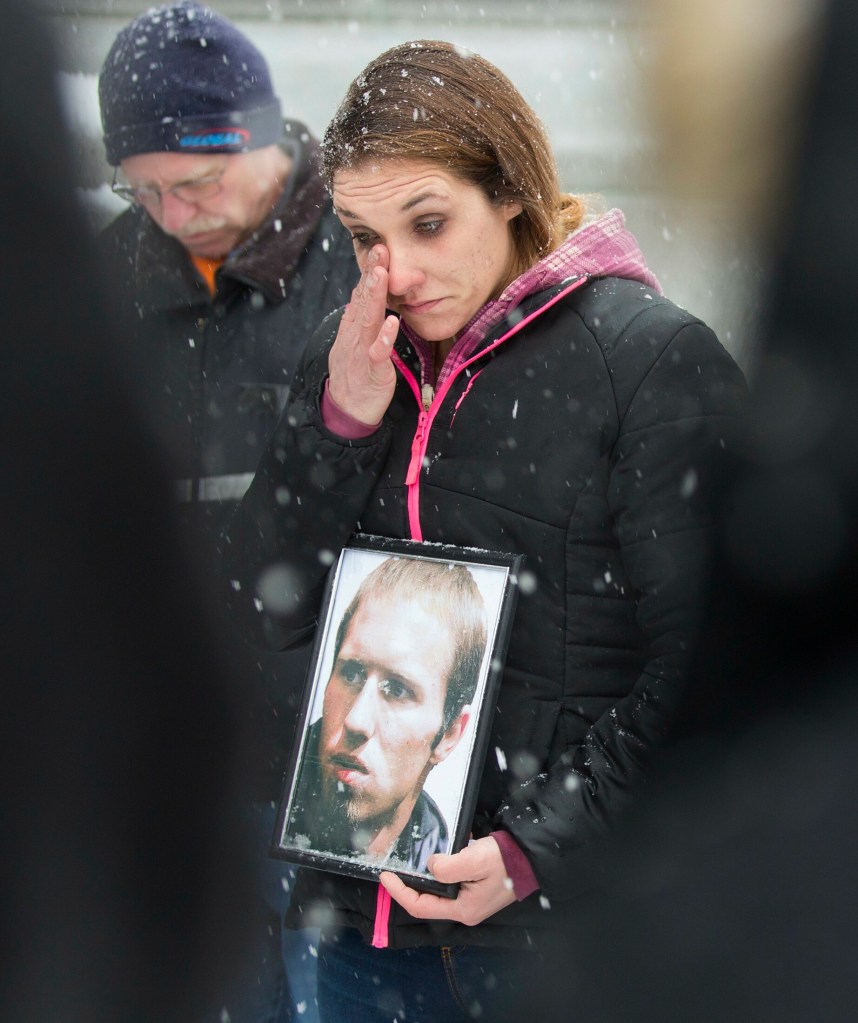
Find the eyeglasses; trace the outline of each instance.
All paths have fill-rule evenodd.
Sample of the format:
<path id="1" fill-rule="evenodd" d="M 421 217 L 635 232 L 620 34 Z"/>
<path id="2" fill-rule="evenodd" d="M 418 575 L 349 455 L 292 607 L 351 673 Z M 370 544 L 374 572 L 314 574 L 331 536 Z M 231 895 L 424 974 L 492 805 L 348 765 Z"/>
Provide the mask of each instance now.
<path id="1" fill-rule="evenodd" d="M 148 208 L 160 208 L 164 194 L 169 194 L 187 203 L 196 203 L 217 195 L 222 189 L 222 178 L 228 166 L 224 165 L 218 172 L 198 178 L 180 182 L 163 191 L 157 187 L 148 185 L 131 186 L 117 181 L 118 167 L 115 171 L 111 188 L 116 195 L 129 202 L 138 204 Z"/>

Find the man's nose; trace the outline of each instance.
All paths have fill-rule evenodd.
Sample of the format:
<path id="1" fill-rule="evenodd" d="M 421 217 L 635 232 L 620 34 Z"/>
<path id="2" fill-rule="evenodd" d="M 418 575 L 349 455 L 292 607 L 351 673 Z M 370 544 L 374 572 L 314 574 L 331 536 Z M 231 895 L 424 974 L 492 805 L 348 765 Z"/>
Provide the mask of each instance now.
<path id="1" fill-rule="evenodd" d="M 196 212 L 195 204 L 184 201 L 169 191 L 162 193 L 159 208 L 156 215 L 156 220 L 165 232 L 173 234 L 182 229 L 194 216 Z"/>
<path id="2" fill-rule="evenodd" d="M 389 245 L 388 290 L 391 295 L 404 296 L 410 291 L 420 286 L 425 279 L 425 275 L 420 267 L 411 245 Z"/>
<path id="3" fill-rule="evenodd" d="M 345 729 L 349 732 L 364 737 L 368 737 L 372 735 L 375 729 L 378 710 L 378 680 L 371 675 L 363 685 L 350 706 L 344 722 Z"/>

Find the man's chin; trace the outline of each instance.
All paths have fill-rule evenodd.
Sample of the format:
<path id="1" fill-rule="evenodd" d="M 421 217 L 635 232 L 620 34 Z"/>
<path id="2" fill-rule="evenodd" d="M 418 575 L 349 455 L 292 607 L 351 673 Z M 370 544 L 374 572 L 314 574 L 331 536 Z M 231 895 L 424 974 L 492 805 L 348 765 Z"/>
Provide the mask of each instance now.
<path id="1" fill-rule="evenodd" d="M 377 821 L 368 819 L 365 808 L 356 803 L 354 799 L 345 799 L 339 798 L 329 804 L 327 813 L 328 821 L 328 832 L 330 836 L 337 836 L 336 844 L 356 855 L 364 855 L 381 826 Z"/>
<path id="2" fill-rule="evenodd" d="M 222 229 L 215 229 L 188 235 L 174 236 L 186 249 L 193 256 L 210 259 L 218 259 L 224 257 L 234 246 L 234 240 L 231 235 L 227 235 Z"/>

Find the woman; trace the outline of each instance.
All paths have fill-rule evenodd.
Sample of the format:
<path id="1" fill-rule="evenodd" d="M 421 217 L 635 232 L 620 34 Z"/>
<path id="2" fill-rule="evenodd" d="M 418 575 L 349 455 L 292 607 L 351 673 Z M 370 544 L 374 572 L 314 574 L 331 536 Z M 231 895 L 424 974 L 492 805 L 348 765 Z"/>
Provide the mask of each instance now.
<path id="1" fill-rule="evenodd" d="M 292 897 L 291 922 L 331 927 L 320 953 L 320 1007 L 330 1020 L 412 1019 L 521 1018 L 513 996 L 533 974 L 540 940 L 594 881 L 588 848 L 620 811 L 665 727 L 681 686 L 705 561 L 705 517 L 698 482 L 711 452 L 723 442 L 744 392 L 740 373 L 707 326 L 665 299 L 617 210 L 595 218 L 580 198 L 562 194 L 545 130 L 513 85 L 491 64 L 446 42 L 400 44 L 375 59 L 352 84 L 324 139 L 324 169 L 339 217 L 352 234 L 361 277 L 347 309 L 326 321 L 309 344 L 286 412 L 232 528 L 229 547 L 232 588 L 268 641 L 282 647 L 306 640 L 313 630 L 327 567 L 354 531 L 526 553 L 527 559 L 469 847 L 429 863 L 439 880 L 462 883 L 455 901 L 414 892 L 393 874 L 383 873 L 380 885 L 305 869 Z"/>

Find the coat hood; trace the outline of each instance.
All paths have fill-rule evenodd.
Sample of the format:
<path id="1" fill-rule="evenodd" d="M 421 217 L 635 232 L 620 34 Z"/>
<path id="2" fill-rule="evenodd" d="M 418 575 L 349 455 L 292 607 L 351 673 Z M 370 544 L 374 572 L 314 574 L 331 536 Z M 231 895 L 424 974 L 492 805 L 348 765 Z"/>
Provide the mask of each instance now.
<path id="1" fill-rule="evenodd" d="M 507 286 L 498 298 L 486 304 L 463 329 L 448 356 L 438 380 L 438 384 L 459 365 L 470 356 L 487 332 L 529 296 L 573 278 L 587 275 L 592 278 L 617 277 L 637 281 L 663 295 L 661 285 L 648 267 L 634 235 L 626 229 L 624 215 L 619 209 L 613 208 L 603 215 L 589 221 L 567 237 L 566 241 Z M 429 355 L 429 345 L 406 325 L 402 323 L 401 328 L 419 353 L 425 374 L 432 361 Z"/>
<path id="2" fill-rule="evenodd" d="M 560 247 L 541 260 L 510 284 L 497 299 L 487 304 L 463 330 L 459 339 L 466 344 L 477 335 L 481 335 L 529 296 L 571 278 L 586 275 L 593 277 L 619 277 L 637 281 L 663 294 L 659 282 L 649 269 L 634 235 L 626 229 L 624 215 L 615 207 L 602 216 L 590 221 L 570 235 Z"/>
<path id="3" fill-rule="evenodd" d="M 587 221 L 577 230 L 554 252 L 543 259 L 518 280 L 525 281 L 532 277 L 538 289 L 549 286 L 571 276 L 576 276 L 585 273 L 592 277 L 615 277 L 637 281 L 663 294 L 660 284 L 648 267 L 635 237 L 625 226 L 624 214 L 618 209 L 614 208 L 601 216 Z M 514 282 L 507 291 L 515 287 L 518 282 Z"/>

